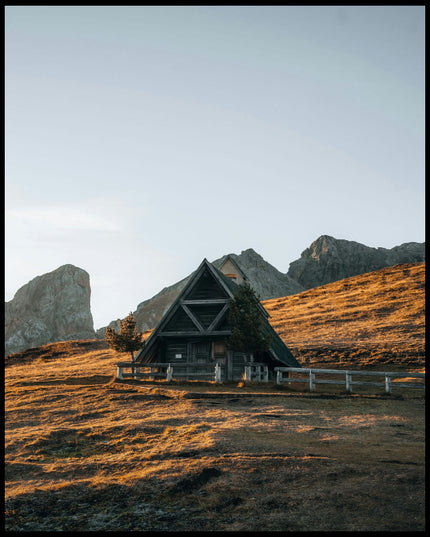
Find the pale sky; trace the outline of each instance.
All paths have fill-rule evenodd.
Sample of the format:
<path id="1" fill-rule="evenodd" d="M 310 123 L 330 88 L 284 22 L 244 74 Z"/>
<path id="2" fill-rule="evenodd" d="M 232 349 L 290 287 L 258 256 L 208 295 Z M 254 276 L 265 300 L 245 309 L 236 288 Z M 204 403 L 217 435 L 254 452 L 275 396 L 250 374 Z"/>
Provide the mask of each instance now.
<path id="1" fill-rule="evenodd" d="M 283 273 L 318 236 L 325 234 L 377 247 L 391 248 L 404 242 L 424 242 L 424 94 L 425 6 L 155 6 L 6 6 L 5 11 L 5 300 L 11 300 L 18 289 L 35 277 L 70 263 L 90 273 L 91 307 L 96 329 L 135 310 L 139 303 L 191 273 L 203 261 L 252 248 Z"/>

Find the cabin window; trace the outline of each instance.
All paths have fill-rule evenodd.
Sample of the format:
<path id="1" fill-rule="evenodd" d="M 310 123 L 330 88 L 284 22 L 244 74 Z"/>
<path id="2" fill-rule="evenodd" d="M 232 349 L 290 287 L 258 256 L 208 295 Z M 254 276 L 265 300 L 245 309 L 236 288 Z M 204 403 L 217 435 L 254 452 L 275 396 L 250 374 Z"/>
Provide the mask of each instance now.
<path id="1" fill-rule="evenodd" d="M 207 354 L 209 350 L 209 344 L 207 343 L 196 343 L 195 346 L 195 350 L 196 354 Z"/>
<path id="2" fill-rule="evenodd" d="M 235 281 L 237 280 L 237 276 L 236 274 L 228 273 L 224 275 L 228 276 L 227 277 Z"/>
<path id="3" fill-rule="evenodd" d="M 214 342 L 213 347 L 213 351 L 214 357 L 220 356 L 224 356 L 226 353 L 226 344 L 223 342 Z"/>

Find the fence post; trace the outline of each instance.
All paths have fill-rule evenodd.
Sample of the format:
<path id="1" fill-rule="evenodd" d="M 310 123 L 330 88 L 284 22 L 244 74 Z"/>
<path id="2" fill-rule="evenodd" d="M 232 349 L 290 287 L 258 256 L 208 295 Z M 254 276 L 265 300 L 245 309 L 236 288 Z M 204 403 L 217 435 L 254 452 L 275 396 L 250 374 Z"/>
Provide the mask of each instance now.
<path id="1" fill-rule="evenodd" d="M 309 387 L 310 391 L 315 391 L 315 375 L 310 368 L 309 373 Z"/>
<path id="2" fill-rule="evenodd" d="M 246 365 L 245 365 L 244 369 L 245 377 L 245 381 L 251 380 L 251 375 L 250 366 Z"/>
<path id="3" fill-rule="evenodd" d="M 215 382 L 217 383 L 221 382 L 221 368 L 218 362 L 217 362 L 215 366 Z"/>
<path id="4" fill-rule="evenodd" d="M 345 380 L 346 386 L 346 390 L 348 393 L 352 393 L 352 389 L 351 374 L 349 371 L 346 371 Z"/>
<path id="5" fill-rule="evenodd" d="M 166 374 L 166 379 L 167 381 L 171 381 L 173 376 L 173 369 L 170 363 L 169 362 Z"/>
<path id="6" fill-rule="evenodd" d="M 391 393 L 391 380 L 389 375 L 385 374 L 385 392 L 387 393 Z"/>
<path id="7" fill-rule="evenodd" d="M 264 366 L 264 376 L 263 380 L 264 382 L 268 382 L 268 366 Z"/>
<path id="8" fill-rule="evenodd" d="M 140 372 L 140 367 L 137 367 L 133 369 L 134 371 L 134 378 L 137 379 L 139 378 Z"/>
<path id="9" fill-rule="evenodd" d="M 122 380 L 123 378 L 123 370 L 122 366 L 117 366 L 117 378 Z"/>
<path id="10" fill-rule="evenodd" d="M 276 381 L 279 386 L 281 383 L 282 373 L 279 369 L 277 372 L 277 376 Z"/>

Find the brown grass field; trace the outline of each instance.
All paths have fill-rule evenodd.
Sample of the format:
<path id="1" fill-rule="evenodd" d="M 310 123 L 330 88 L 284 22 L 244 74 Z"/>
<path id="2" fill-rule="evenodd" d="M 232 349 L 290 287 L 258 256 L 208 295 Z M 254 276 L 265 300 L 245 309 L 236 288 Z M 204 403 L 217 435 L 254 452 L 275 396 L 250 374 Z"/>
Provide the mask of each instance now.
<path id="1" fill-rule="evenodd" d="M 176 383 L 115 380 L 115 362 L 129 358 L 110 350 L 102 340 L 55 343 L 5 358 L 5 529 L 12 531 L 211 531 L 422 531 L 425 527 L 425 401 L 424 390 L 394 388 L 391 396 L 376 387 L 362 387 L 349 396 L 340 387 L 320 388 L 310 394 L 305 384 L 290 388 L 269 383 L 235 383 L 218 385 L 202 382 Z M 265 302 L 273 324 L 304 366 L 345 367 L 424 372 L 424 264 L 403 265 L 345 280 L 290 297 Z"/>

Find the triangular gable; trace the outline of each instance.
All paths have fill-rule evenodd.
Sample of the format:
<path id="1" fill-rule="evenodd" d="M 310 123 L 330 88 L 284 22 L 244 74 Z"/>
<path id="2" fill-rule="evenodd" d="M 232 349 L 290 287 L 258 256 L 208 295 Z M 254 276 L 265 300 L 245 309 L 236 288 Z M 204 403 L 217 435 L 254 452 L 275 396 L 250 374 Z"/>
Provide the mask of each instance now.
<path id="1" fill-rule="evenodd" d="M 136 355 L 136 361 L 140 361 L 141 357 L 149 352 L 156 341 L 158 334 L 164 330 L 172 320 L 180 308 L 180 302 L 185 299 L 190 300 L 193 293 L 198 294 L 203 290 L 199 285 L 199 281 L 202 276 L 206 276 L 204 285 L 209 285 L 210 288 L 215 288 L 217 293 L 223 296 L 219 298 L 231 299 L 234 295 L 234 290 L 231 285 L 237 286 L 232 282 L 226 282 L 227 278 L 219 271 L 213 267 L 211 263 L 204 259 L 196 271 L 194 272 L 185 286 L 174 302 L 167 311 L 157 326 L 149 337 L 144 348 Z"/>
<path id="2" fill-rule="evenodd" d="M 166 332 L 173 332 L 179 330 L 185 330 L 189 332 L 194 332 L 198 333 L 199 329 L 198 328 L 190 317 L 182 308 L 178 308 L 172 316 L 168 323 L 165 326 L 163 330 Z"/>
<path id="3" fill-rule="evenodd" d="M 243 271 L 235 259 L 229 254 L 228 254 L 222 262 L 217 268 L 224 274 L 228 277 L 230 277 L 229 274 L 230 266 L 232 269 L 233 273 L 240 277 L 238 283 L 240 283 L 240 280 L 248 281 L 248 277 Z"/>
<path id="4" fill-rule="evenodd" d="M 216 299 L 221 299 L 230 298 L 229 293 L 224 286 L 215 272 L 209 268 L 209 263 L 207 263 L 200 272 L 198 277 L 192 283 L 187 292 L 182 295 L 182 298 L 188 300 L 199 300 L 207 298 Z"/>
<path id="5" fill-rule="evenodd" d="M 210 306 L 204 305 L 189 305 L 188 308 L 193 315 L 204 329 L 208 329 L 212 326 L 224 307 L 224 304 L 215 304 Z"/>

